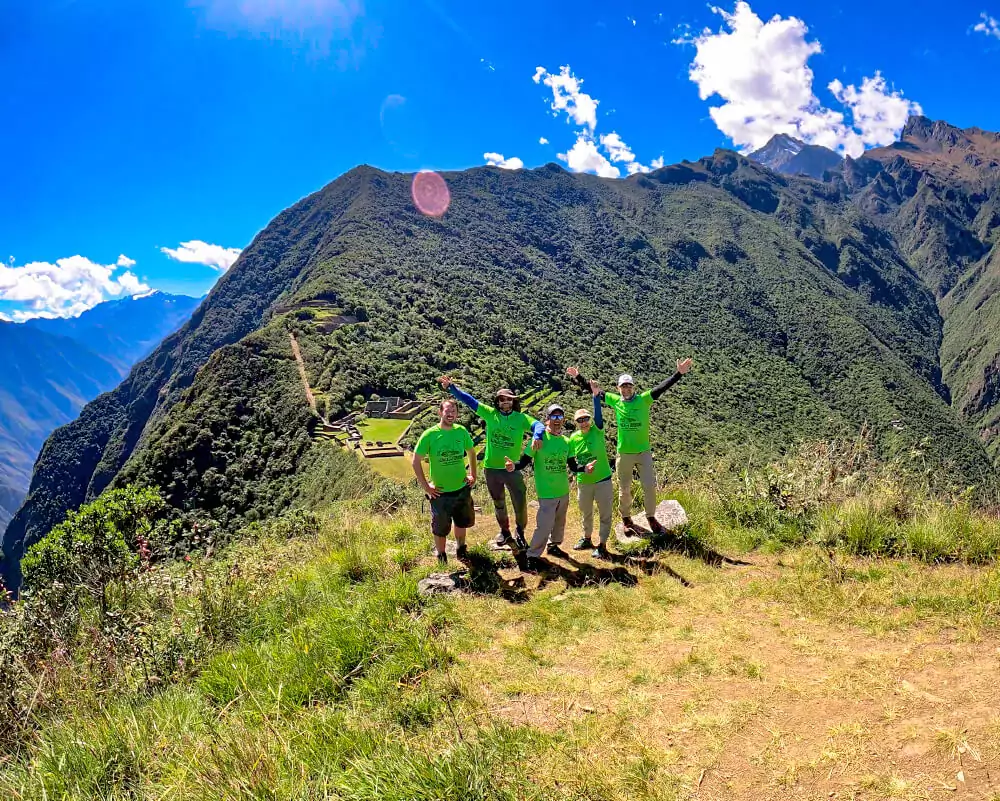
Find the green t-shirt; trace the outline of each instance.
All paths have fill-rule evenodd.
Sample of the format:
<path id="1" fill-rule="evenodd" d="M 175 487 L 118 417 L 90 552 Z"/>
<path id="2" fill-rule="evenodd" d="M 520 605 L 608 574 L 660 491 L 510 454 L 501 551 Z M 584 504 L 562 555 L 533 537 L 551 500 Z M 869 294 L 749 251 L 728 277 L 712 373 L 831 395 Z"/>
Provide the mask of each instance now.
<path id="1" fill-rule="evenodd" d="M 416 445 L 415 452 L 419 455 L 428 458 L 430 466 L 429 471 L 430 482 L 441 492 L 451 492 L 464 487 L 467 473 L 465 461 L 466 451 L 473 448 L 473 441 L 467 429 L 458 423 L 450 429 L 443 429 L 440 425 L 436 425 L 423 432 Z"/>
<path id="2" fill-rule="evenodd" d="M 626 401 L 619 395 L 609 392 L 605 393 L 605 404 L 615 411 L 617 429 L 617 451 L 621 454 L 639 454 L 651 449 L 649 434 L 650 418 L 650 411 L 653 401 L 650 390 L 636 395 L 632 400 Z"/>
<path id="3" fill-rule="evenodd" d="M 477 415 L 484 420 L 486 429 L 486 442 L 484 458 L 484 467 L 495 469 L 505 469 L 505 456 L 517 463 L 521 454 L 524 441 L 524 434 L 530 430 L 535 420 L 523 412 L 513 411 L 507 415 L 488 405 L 480 402 L 476 411 Z"/>
<path id="4" fill-rule="evenodd" d="M 537 451 L 533 451 L 529 442 L 523 451 L 534 461 L 534 476 L 537 495 L 541 499 L 561 498 L 569 493 L 568 459 L 571 454 L 569 440 L 565 435 L 555 436 L 546 431 L 543 436 L 543 447 Z"/>
<path id="5" fill-rule="evenodd" d="M 578 482 L 582 484 L 594 484 L 604 480 L 613 475 L 607 453 L 604 430 L 592 424 L 590 430 L 585 434 L 578 429 L 569 437 L 570 453 L 576 460 L 578 464 L 582 466 L 596 460 L 593 472 L 589 474 L 581 473 L 577 475 Z"/>

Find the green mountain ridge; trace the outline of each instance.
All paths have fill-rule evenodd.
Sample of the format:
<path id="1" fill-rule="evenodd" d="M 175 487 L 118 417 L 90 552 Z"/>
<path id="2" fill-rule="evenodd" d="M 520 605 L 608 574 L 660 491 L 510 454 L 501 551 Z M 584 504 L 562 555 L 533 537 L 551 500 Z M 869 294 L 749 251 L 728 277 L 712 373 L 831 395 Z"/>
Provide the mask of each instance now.
<path id="1" fill-rule="evenodd" d="M 298 474 L 332 449 L 310 437 L 317 420 L 308 406 L 288 342 L 295 334 L 321 414 L 336 418 L 373 393 L 414 397 L 434 389 L 436 375 L 450 371 L 470 390 L 485 395 L 501 384 L 521 389 L 559 380 L 570 362 L 604 381 L 628 369 L 646 386 L 671 373 L 676 357 L 693 355 L 697 368 L 657 407 L 653 435 L 662 470 L 678 475 L 750 443 L 760 455 L 777 454 L 796 443 L 872 424 L 883 456 L 914 450 L 957 485 L 994 486 L 997 474 L 983 445 L 949 405 L 953 390 L 939 360 L 947 326 L 928 276 L 933 268 L 900 245 L 889 206 L 875 215 L 864 198 L 883 170 L 877 157 L 844 164 L 844 177 L 827 182 L 776 174 L 730 151 L 618 181 L 565 172 L 555 164 L 521 172 L 484 168 L 444 174 L 452 204 L 441 219 L 423 216 L 413 207 L 410 176 L 357 167 L 278 216 L 250 245 L 185 326 L 162 343 L 118 388 L 87 405 L 78 420 L 54 433 L 39 456 L 28 497 L 4 536 L 5 580 L 17 585 L 17 557 L 72 509 L 110 487 L 132 482 L 160 487 L 179 520 L 230 527 L 273 514 L 296 502 Z M 587 402 L 565 383 L 560 387 L 565 402 Z"/>

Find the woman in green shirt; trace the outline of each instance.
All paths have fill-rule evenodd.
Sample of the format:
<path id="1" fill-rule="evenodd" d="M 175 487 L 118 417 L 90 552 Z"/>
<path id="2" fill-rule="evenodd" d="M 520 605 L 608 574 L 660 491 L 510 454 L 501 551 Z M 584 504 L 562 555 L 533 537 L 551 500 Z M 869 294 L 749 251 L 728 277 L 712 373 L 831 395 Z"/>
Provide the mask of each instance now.
<path id="1" fill-rule="evenodd" d="M 590 384 L 593 396 L 593 415 L 586 409 L 579 409 L 573 417 L 578 429 L 569 437 L 571 452 L 578 462 L 597 461 L 592 473 L 579 475 L 577 480 L 578 502 L 583 524 L 583 535 L 573 550 L 593 549 L 593 558 L 608 558 L 607 543 L 610 536 L 613 511 L 612 467 L 608 459 L 599 386 L 592 380 Z M 595 501 L 598 508 L 600 525 L 599 532 L 599 541 L 596 548 L 593 543 L 593 515 Z"/>

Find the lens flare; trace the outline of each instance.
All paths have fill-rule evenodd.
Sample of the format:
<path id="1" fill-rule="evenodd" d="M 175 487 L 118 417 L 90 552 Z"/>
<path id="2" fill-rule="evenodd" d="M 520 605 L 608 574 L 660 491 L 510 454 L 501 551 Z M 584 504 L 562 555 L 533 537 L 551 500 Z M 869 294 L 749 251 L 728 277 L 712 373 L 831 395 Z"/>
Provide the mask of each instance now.
<path id="1" fill-rule="evenodd" d="M 421 171 L 414 176 L 411 191 L 415 205 L 423 214 L 434 217 L 441 217 L 447 210 L 450 204 L 450 192 L 443 178 L 435 172 L 429 171 Z"/>

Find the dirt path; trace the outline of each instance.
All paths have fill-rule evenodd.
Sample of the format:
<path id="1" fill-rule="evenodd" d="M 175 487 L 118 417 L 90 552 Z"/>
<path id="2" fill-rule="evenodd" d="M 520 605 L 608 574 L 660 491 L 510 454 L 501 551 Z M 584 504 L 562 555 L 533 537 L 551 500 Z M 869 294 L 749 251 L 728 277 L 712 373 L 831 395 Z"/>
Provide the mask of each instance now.
<path id="1" fill-rule="evenodd" d="M 292 352 L 298 367 L 299 372 L 307 400 L 313 412 L 319 416 L 317 405 L 309 384 L 305 367 L 297 341 L 293 333 L 289 334 Z"/>
<path id="2" fill-rule="evenodd" d="M 891 604 L 869 606 L 875 617 L 887 608 L 884 632 L 861 625 L 855 611 L 809 607 L 802 574 L 777 557 L 753 554 L 754 566 L 716 568 L 674 555 L 663 560 L 673 571 L 638 577 L 638 586 L 572 587 L 572 580 L 528 578 L 528 588 L 539 587 L 529 602 L 515 605 L 492 599 L 462 598 L 462 618 L 482 645 L 463 654 L 463 679 L 490 716 L 568 737 L 567 748 L 593 771 L 605 760 L 635 758 L 646 751 L 660 765 L 658 779 L 681 799 L 934 799 L 941 798 L 1000 799 L 1000 635 L 994 627 L 968 628 L 941 620 L 893 624 Z M 956 577 L 987 575 L 986 569 L 905 567 L 915 575 L 914 598 L 926 571 L 953 570 Z M 563 565 L 565 575 L 592 561 L 575 551 Z M 683 587 L 677 576 L 692 579 Z"/>

